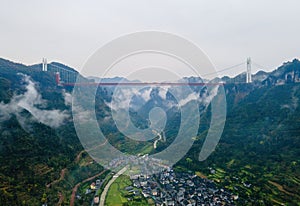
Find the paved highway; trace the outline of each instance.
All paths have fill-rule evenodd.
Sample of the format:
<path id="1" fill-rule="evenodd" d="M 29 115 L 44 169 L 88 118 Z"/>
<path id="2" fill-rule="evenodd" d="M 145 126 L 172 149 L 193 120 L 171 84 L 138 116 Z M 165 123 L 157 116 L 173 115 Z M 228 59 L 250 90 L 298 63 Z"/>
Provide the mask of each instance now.
<path id="1" fill-rule="evenodd" d="M 126 166 L 123 168 L 113 176 L 113 177 L 108 183 L 105 187 L 101 195 L 100 200 L 99 206 L 104 206 L 106 196 L 109 189 L 113 182 L 122 174 L 127 170 L 127 166 Z"/>

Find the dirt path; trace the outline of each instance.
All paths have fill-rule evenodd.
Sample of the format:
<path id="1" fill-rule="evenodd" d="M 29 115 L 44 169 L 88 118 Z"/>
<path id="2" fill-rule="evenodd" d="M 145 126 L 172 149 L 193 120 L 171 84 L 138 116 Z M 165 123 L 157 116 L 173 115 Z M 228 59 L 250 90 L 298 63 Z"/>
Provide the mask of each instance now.
<path id="1" fill-rule="evenodd" d="M 64 196 L 60 191 L 59 193 L 59 200 L 57 204 L 57 206 L 61 206 L 64 200 Z"/>
<path id="2" fill-rule="evenodd" d="M 281 185 L 277 183 L 272 181 L 268 181 L 269 183 L 276 187 L 277 187 L 278 190 L 288 195 L 293 196 L 295 195 L 285 190 L 282 185 Z"/>
<path id="3" fill-rule="evenodd" d="M 66 171 L 67 171 L 67 168 L 65 168 L 61 170 L 59 179 L 55 180 L 52 182 L 46 185 L 47 188 L 51 187 L 50 186 L 55 184 L 60 181 L 64 179 Z"/>
<path id="4" fill-rule="evenodd" d="M 61 170 L 59 179 L 55 180 L 54 181 L 47 184 L 46 187 L 48 188 L 53 185 L 64 179 L 65 175 L 67 171 L 67 168 L 65 168 Z M 74 161 L 76 163 L 78 163 L 80 159 L 83 152 L 85 152 L 85 150 L 82 150 L 76 157 Z"/>
<path id="5" fill-rule="evenodd" d="M 65 175 L 67 171 L 67 168 L 63 168 L 65 169 L 62 169 L 60 173 L 60 177 L 56 180 L 55 180 L 52 182 L 51 182 L 45 186 L 48 188 L 53 185 L 61 181 L 65 178 Z M 59 193 L 59 199 L 57 205 L 59 206 L 63 203 L 64 199 L 64 195 L 60 192 Z M 76 157 L 74 161 L 74 162 L 78 163 L 84 150 L 80 152 Z"/>
<path id="6" fill-rule="evenodd" d="M 95 175 L 84 180 L 79 183 L 78 182 L 72 190 L 72 193 L 70 201 L 70 206 L 74 206 L 75 198 L 76 193 L 80 185 L 87 182 L 92 180 L 100 176 L 105 172 L 108 170 L 103 170 L 103 171 Z"/>
<path id="7" fill-rule="evenodd" d="M 85 151 L 86 150 L 82 150 L 76 157 L 75 159 L 75 163 L 78 163 L 79 162 L 82 155 Z"/>
<path id="8" fill-rule="evenodd" d="M 102 144 L 98 145 L 87 150 L 85 151 L 89 152 L 99 148 L 100 147 L 101 147 L 108 143 L 108 139 L 106 139 Z"/>

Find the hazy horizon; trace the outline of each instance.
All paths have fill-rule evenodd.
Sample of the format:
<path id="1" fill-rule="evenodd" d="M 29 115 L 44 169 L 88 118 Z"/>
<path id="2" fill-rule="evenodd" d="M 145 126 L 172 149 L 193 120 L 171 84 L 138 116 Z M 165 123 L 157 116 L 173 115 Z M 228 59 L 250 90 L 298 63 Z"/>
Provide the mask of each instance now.
<path id="1" fill-rule="evenodd" d="M 148 30 L 163 31 L 181 36 L 195 43 L 210 59 L 217 71 L 246 61 L 246 57 L 252 57 L 253 61 L 263 66 L 262 70 L 269 71 L 274 70 L 284 62 L 298 58 L 300 53 L 300 30 L 297 26 L 299 22 L 298 11 L 300 4 L 298 0 L 278 1 L 239 1 L 235 0 L 225 1 L 191 1 L 187 2 L 179 1 L 139 1 L 135 0 L 130 3 L 122 1 L 91 1 L 87 2 L 55 1 L 42 2 L 34 0 L 23 1 L 19 2 L 4 0 L 0 9 L 1 37 L 0 42 L 2 49 L 0 54 L 3 58 L 28 65 L 40 63 L 44 57 L 50 62 L 54 61 L 63 63 L 77 70 L 81 69 L 91 55 L 101 47 L 112 40 L 129 33 Z M 220 76 L 234 76 L 246 70 L 246 65 L 237 68 L 220 74 Z M 257 65 L 252 68 L 252 73 L 256 73 L 260 69 Z"/>

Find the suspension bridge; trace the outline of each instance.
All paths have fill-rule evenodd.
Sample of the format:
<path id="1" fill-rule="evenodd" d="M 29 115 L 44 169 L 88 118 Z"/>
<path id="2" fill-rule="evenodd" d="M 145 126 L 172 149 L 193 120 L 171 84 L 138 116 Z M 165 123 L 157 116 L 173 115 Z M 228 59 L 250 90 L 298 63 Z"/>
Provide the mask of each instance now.
<path id="1" fill-rule="evenodd" d="M 94 85 L 103 86 L 118 86 L 116 85 L 123 86 L 144 86 L 148 85 L 157 86 L 183 86 L 181 85 L 197 86 L 213 84 L 213 85 L 218 84 L 226 84 L 225 82 L 215 83 L 186 83 L 174 82 L 170 83 L 166 82 L 102 82 L 100 83 L 88 81 L 83 81 L 77 82 L 77 78 L 80 74 L 75 70 L 66 67 L 56 63 L 48 63 L 46 58 L 43 58 L 42 63 L 42 72 L 50 72 L 55 78 L 56 84 L 60 86 L 73 86 L 77 85 L 84 86 Z M 234 79 L 229 83 L 240 84 L 252 83 L 252 68 L 255 67 L 261 69 L 266 68 L 258 64 L 251 60 L 252 59 L 248 57 L 246 61 L 229 67 L 221 69 L 217 71 L 201 75 L 201 78 L 204 78 L 208 76 L 217 75 L 226 71 L 240 69 L 235 73 L 239 74 L 244 72 L 246 77 L 242 79 L 240 78 L 236 80 Z"/>

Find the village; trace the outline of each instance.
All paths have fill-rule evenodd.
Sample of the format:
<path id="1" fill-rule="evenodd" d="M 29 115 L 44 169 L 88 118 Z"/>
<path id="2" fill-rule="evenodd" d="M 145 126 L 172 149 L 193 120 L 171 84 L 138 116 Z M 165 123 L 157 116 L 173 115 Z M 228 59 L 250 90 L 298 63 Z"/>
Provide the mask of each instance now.
<path id="1" fill-rule="evenodd" d="M 136 195 L 140 195 L 139 190 L 136 189 L 141 189 L 141 194 L 146 198 L 152 198 L 157 206 L 168 205 L 166 206 L 185 205 L 193 206 L 198 205 L 235 205 L 235 201 L 239 197 L 223 189 L 217 189 L 214 183 L 208 179 L 204 179 L 192 174 L 186 173 L 176 173 L 170 168 L 162 172 L 152 176 L 138 175 L 130 176 L 134 186 L 127 187 L 126 189 L 132 191 Z"/>
<path id="2" fill-rule="evenodd" d="M 221 205 L 235 205 L 239 197 L 235 194 L 233 194 L 225 189 L 217 187 L 213 180 L 200 177 L 191 172 L 180 172 L 174 171 L 171 167 L 163 166 L 161 161 L 151 158 L 151 162 L 147 154 L 136 159 L 130 159 L 130 161 L 118 158 L 110 163 L 111 167 L 122 166 L 129 162 L 134 163 L 132 166 L 125 166 L 123 169 L 130 178 L 128 178 L 129 183 L 125 188 L 119 188 L 127 194 L 125 197 L 129 202 L 141 199 L 149 200 L 157 206 L 162 206 L 189 205 L 187 206 L 204 205 L 216 206 Z M 103 182 L 102 180 L 98 180 L 90 185 L 90 190 L 87 190 L 87 193 L 99 190 Z M 94 200 L 92 204 L 98 205 L 100 201 L 102 199 L 104 205 L 106 195 L 105 193 L 101 199 L 99 192 L 95 192 Z M 113 172 L 113 178 L 117 179 L 120 176 Z M 212 174 L 215 173 L 215 169 L 210 168 Z M 133 170 L 137 166 L 138 170 Z"/>
<path id="3" fill-rule="evenodd" d="M 129 202 L 135 199 L 151 199 L 155 206 L 194 206 L 198 205 L 205 206 L 207 205 L 212 206 L 231 205 L 235 205 L 239 197 L 221 188 L 217 188 L 214 182 L 208 179 L 202 178 L 191 173 L 179 172 L 175 172 L 170 167 L 162 172 L 152 175 L 138 175 L 136 174 L 129 177 L 132 184 L 122 189 L 131 195 L 127 197 Z M 102 181 L 98 180 L 90 185 L 90 189 L 87 190 L 87 193 L 98 190 L 102 184 Z M 99 195 L 96 195 L 96 192 L 91 205 L 99 205 Z"/>

